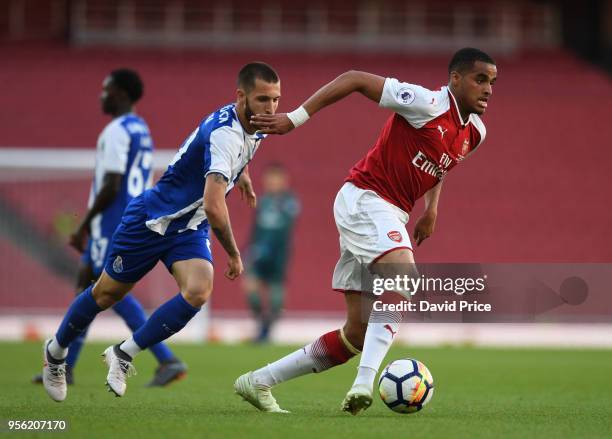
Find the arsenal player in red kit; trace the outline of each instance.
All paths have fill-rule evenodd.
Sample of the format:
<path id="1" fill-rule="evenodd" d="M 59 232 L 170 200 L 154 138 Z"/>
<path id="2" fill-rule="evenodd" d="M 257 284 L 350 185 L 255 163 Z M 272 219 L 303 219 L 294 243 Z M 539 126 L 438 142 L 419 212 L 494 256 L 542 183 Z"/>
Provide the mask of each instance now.
<path id="1" fill-rule="evenodd" d="M 372 302 L 371 286 L 362 286 L 362 267 L 379 276 L 393 278 L 397 275 L 414 274 L 414 261 L 410 239 L 406 230 L 410 212 L 417 199 L 424 197 L 425 211 L 415 224 L 413 237 L 418 245 L 432 234 L 436 220 L 438 201 L 444 177 L 453 167 L 472 154 L 483 142 L 486 132 L 480 117 L 486 110 L 497 74 L 494 59 L 478 49 L 464 48 L 455 53 L 449 64 L 449 85 L 433 91 L 417 85 L 358 71 L 346 72 L 320 89 L 295 111 L 285 114 L 253 116 L 250 121 L 266 134 L 283 134 L 301 125 L 317 112 L 354 92 L 358 92 L 394 113 L 386 122 L 378 139 L 367 155 L 352 168 L 334 202 L 334 215 L 340 238 L 340 257 L 333 274 L 333 289 L 344 293 L 347 309 L 347 320 L 342 328 L 325 334 L 310 344 L 262 368 L 239 377 L 234 385 L 237 393 L 260 410 L 270 412 L 287 412 L 279 407 L 270 390 L 274 385 L 305 374 L 321 372 L 343 363 L 361 352 L 357 376 L 342 405 L 342 409 L 355 415 L 371 406 L 373 385 L 378 370 L 399 328 L 402 315 L 398 312 L 372 310 L 366 323 L 362 317 L 364 303 Z"/>

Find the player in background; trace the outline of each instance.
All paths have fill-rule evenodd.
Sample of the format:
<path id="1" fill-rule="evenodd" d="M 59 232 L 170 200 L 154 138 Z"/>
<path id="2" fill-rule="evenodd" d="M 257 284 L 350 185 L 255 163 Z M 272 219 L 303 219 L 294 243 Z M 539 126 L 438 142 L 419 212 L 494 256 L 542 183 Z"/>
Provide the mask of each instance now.
<path id="1" fill-rule="evenodd" d="M 229 257 L 225 276 L 233 281 L 243 272 L 243 264 L 233 235 L 225 197 L 236 184 L 250 208 L 256 206 L 256 198 L 248 173 L 248 166 L 265 135 L 256 132 L 256 128 L 250 124 L 250 117 L 255 113 L 274 114 L 280 98 L 280 81 L 275 71 L 265 63 L 250 63 L 239 71 L 235 104 L 226 105 L 206 117 L 187 138 L 157 184 L 133 199 L 127 207 L 110 243 L 102 274 L 95 284 L 85 289 L 71 304 L 55 336 L 45 342 L 43 375 L 45 388 L 50 397 L 58 402 L 65 399 L 67 389 L 64 370 L 68 346 L 93 320 L 98 313 L 120 301 L 134 285 L 161 260 L 178 283 L 179 293 L 158 308 L 128 340 L 107 348 L 102 355 L 108 367 L 107 386 L 116 396 L 123 396 L 126 390 L 126 378 L 133 373 L 132 359 L 141 351 L 159 343 L 182 329 L 202 307 L 213 290 L 213 270 L 208 231 L 210 226 Z"/>
<path id="2" fill-rule="evenodd" d="M 386 278 L 415 274 L 412 246 L 405 227 L 415 201 L 424 196 L 426 210 L 416 222 L 413 235 L 418 245 L 432 234 L 436 221 L 443 178 L 454 166 L 473 153 L 485 138 L 485 128 L 479 116 L 485 112 L 497 74 L 495 63 L 491 57 L 477 49 L 465 48 L 455 53 L 449 63 L 449 85 L 433 91 L 417 85 L 358 71 L 346 72 L 319 90 L 294 112 L 287 114 L 253 116 L 252 121 L 266 133 L 283 134 L 300 125 L 321 109 L 357 91 L 394 113 L 384 125 L 377 141 L 364 158 L 352 168 L 334 203 L 334 214 L 340 237 L 340 257 L 333 274 L 333 289 L 344 293 L 348 317 L 343 328 L 328 333 L 301 349 L 267 366 L 239 377 L 235 384 L 235 391 L 259 409 L 268 412 L 268 400 L 273 399 L 270 389 L 279 383 L 313 372 L 320 372 L 343 363 L 361 352 L 357 376 L 342 405 L 342 409 L 355 415 L 371 406 L 373 384 L 378 370 L 399 328 L 401 313 L 372 311 L 372 296 L 361 282 L 362 267 L 368 267 L 371 272 Z M 362 318 L 362 307 L 368 310 L 369 320 Z"/>
<path id="3" fill-rule="evenodd" d="M 250 308 L 259 324 L 259 332 L 255 340 L 257 342 L 264 342 L 268 341 L 271 328 L 273 324 L 279 317 L 282 310 L 284 299 L 284 286 L 288 261 L 290 256 L 291 240 L 295 221 L 299 213 L 300 208 L 299 201 L 289 188 L 289 178 L 286 170 L 281 163 L 271 163 L 266 166 L 263 175 L 263 193 L 259 198 L 257 207 L 248 250 L 247 274 L 245 281 L 245 290 Z M 267 302 L 267 311 L 264 306 Z"/>
<path id="4" fill-rule="evenodd" d="M 127 69 L 116 69 L 104 81 L 100 100 L 102 112 L 113 119 L 101 133 L 97 142 L 95 173 L 90 192 L 87 212 L 80 225 L 70 238 L 70 245 L 82 254 L 77 276 L 77 293 L 91 285 L 101 274 L 112 235 L 119 224 L 124 210 L 128 203 L 151 185 L 153 175 L 152 168 L 153 145 L 148 126 L 143 119 L 134 113 L 134 107 L 143 95 L 144 86 L 137 72 Z M 183 377 L 188 369 L 165 344 L 161 343 L 150 347 L 159 364 L 149 386 L 162 386 Z M 147 321 L 144 309 L 138 300 L 130 294 L 111 308 L 121 316 L 131 331 L 135 331 Z M 84 328 L 69 346 L 65 370 L 67 384 L 73 384 L 73 372 L 84 342 L 88 328 Z M 34 378 L 34 383 L 42 383 L 43 376 L 39 375 Z"/>

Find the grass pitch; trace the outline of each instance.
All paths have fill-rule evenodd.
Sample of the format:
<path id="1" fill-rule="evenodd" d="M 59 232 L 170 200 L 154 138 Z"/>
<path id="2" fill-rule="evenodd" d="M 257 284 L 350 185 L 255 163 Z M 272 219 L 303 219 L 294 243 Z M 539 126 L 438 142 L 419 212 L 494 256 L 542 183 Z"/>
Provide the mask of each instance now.
<path id="1" fill-rule="evenodd" d="M 148 439 L 183 437 L 214 438 L 350 438 L 373 437 L 385 439 L 405 438 L 609 438 L 612 433 L 612 351 L 596 350 L 517 350 L 462 348 L 416 349 L 396 346 L 385 360 L 407 357 L 417 358 L 428 366 L 434 377 L 436 389 L 432 402 L 419 413 L 408 415 L 393 414 L 377 397 L 372 407 L 362 415 L 354 417 L 339 411 L 340 404 L 354 377 L 356 360 L 322 374 L 306 376 L 279 386 L 274 393 L 281 406 L 293 412 L 288 415 L 262 414 L 233 394 L 232 383 L 237 376 L 290 352 L 296 348 L 276 346 L 172 345 L 173 350 L 190 366 L 187 379 L 162 389 L 143 388 L 151 377 L 156 363 L 149 353 L 140 354 L 135 364 L 139 374 L 128 381 L 128 391 L 122 399 L 106 392 L 104 385 L 106 370 L 99 356 L 106 345 L 86 344 L 75 374 L 76 385 L 69 387 L 68 400 L 57 404 L 48 398 L 42 386 L 30 384 L 31 376 L 40 371 L 42 347 L 37 343 L 0 343 L 3 360 L 0 364 L 0 403 L 1 435 L 24 437 L 43 436 L 88 438 L 107 437 L 144 437 Z M 66 432 L 24 432 L 6 433 L 6 421 L 11 420 L 62 419 L 70 423 Z"/>

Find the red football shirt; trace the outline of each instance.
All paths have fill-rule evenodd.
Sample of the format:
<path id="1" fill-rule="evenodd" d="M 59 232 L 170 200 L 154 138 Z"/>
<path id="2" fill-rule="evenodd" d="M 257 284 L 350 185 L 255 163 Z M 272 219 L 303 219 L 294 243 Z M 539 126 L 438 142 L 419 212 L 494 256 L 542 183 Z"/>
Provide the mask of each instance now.
<path id="1" fill-rule="evenodd" d="M 374 191 L 381 197 L 405 211 L 410 212 L 415 202 L 444 178 L 446 173 L 475 150 L 485 138 L 486 130 L 480 118 L 475 114 L 471 114 L 467 122 L 462 122 L 455 98 L 447 87 L 432 91 L 417 85 L 400 82 L 392 78 L 386 78 L 379 106 L 391 109 L 396 113 L 387 120 L 375 145 L 351 170 L 346 180 L 360 188 Z"/>

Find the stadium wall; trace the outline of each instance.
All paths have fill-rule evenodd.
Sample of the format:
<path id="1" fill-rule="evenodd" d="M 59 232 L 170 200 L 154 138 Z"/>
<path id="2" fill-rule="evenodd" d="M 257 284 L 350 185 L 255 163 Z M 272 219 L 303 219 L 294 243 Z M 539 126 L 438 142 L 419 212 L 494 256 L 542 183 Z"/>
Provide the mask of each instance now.
<path id="1" fill-rule="evenodd" d="M 419 262 L 609 262 L 612 258 L 612 239 L 609 232 L 612 212 L 601 197 L 611 182 L 607 169 L 612 153 L 606 133 L 609 116 L 605 109 L 612 107 L 612 86 L 608 77 L 566 53 L 550 52 L 498 59 L 499 77 L 485 121 L 488 132 L 486 142 L 476 155 L 450 174 L 443 190 L 436 233 L 414 252 Z M 281 112 L 291 110 L 324 83 L 350 68 L 364 70 L 435 88 L 446 83 L 447 56 L 391 56 L 245 52 L 73 49 L 37 44 L 0 47 L 3 63 L 0 80 L 5 85 L 0 112 L 0 145 L 15 147 L 92 147 L 106 120 L 100 113 L 97 100 L 102 79 L 113 68 L 126 65 L 140 70 L 146 82 L 146 95 L 137 110 L 148 120 L 158 149 L 174 150 L 201 119 L 219 106 L 234 101 L 235 75 L 242 64 L 255 59 L 271 62 L 282 78 Z M 331 208 L 335 194 L 351 166 L 369 149 L 388 114 L 361 96 L 353 96 L 315 116 L 307 125 L 288 135 L 268 139 L 251 166 L 257 188 L 262 165 L 272 160 L 286 163 L 304 208 L 298 223 L 288 286 L 287 310 L 307 312 L 341 312 L 343 298 L 330 290 L 331 274 L 338 255 L 337 238 Z M 71 282 L 59 280 L 54 273 L 33 274 L 47 270 L 13 244 L 1 241 L 0 264 L 2 271 L 1 308 L 65 307 L 72 298 Z M 83 213 L 89 181 L 56 181 L 48 196 L 40 197 L 40 182 L 17 183 L 8 176 L 0 185 L 1 200 L 39 225 L 41 233 L 49 232 L 49 220 L 60 207 L 63 212 Z M 172 279 L 159 267 L 135 291 L 150 308 L 177 291 Z M 245 308 L 240 286 L 217 276 L 212 310 L 241 310 Z M 235 195 L 228 198 L 237 240 L 245 245 L 252 215 Z M 216 266 L 226 264 L 222 249 L 215 243 Z M 417 205 L 409 229 L 422 208 Z M 16 287 L 29 293 L 13 294 Z"/>

